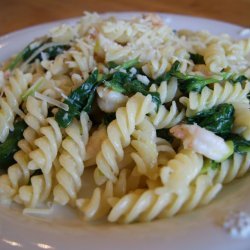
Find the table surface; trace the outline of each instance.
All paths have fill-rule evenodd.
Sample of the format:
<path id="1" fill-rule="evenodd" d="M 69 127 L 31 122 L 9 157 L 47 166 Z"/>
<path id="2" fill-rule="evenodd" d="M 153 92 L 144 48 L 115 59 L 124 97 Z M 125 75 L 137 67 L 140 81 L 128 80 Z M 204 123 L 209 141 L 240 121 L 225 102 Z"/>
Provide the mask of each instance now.
<path id="1" fill-rule="evenodd" d="M 120 11 L 143 11 L 166 12 L 170 13 L 190 15 L 209 18 L 216 19 L 237 24 L 246 27 L 250 27 L 250 0 L 199 0 L 117 0 L 0 0 L 0 35 L 36 24 L 58 20 L 73 17 L 80 16 L 83 11 L 95 11 L 99 12 Z"/>

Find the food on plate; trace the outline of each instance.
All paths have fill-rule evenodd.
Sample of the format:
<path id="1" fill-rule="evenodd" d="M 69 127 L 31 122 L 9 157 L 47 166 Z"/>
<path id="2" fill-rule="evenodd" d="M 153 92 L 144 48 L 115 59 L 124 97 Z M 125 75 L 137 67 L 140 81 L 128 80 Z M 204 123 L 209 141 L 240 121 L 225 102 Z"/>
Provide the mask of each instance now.
<path id="1" fill-rule="evenodd" d="M 249 103 L 250 81 L 250 39 L 236 41 L 226 34 L 215 36 L 206 31 L 173 30 L 156 14 L 148 14 L 128 20 L 122 20 L 111 17 L 105 19 L 95 13 L 87 13 L 73 26 L 64 24 L 50 30 L 47 35 L 34 40 L 16 55 L 2 63 L 0 70 L 0 170 L 0 203 L 5 204 L 18 203 L 24 207 L 24 213 L 46 213 L 53 203 L 75 208 L 88 220 L 104 218 L 111 222 L 128 223 L 169 217 L 211 202 L 226 184 L 247 173 L 250 167 L 250 107 Z M 88 196 L 82 195 L 83 179 L 85 183 L 94 180 L 95 185 Z M 86 172 L 91 172 L 89 179 L 85 179 Z"/>

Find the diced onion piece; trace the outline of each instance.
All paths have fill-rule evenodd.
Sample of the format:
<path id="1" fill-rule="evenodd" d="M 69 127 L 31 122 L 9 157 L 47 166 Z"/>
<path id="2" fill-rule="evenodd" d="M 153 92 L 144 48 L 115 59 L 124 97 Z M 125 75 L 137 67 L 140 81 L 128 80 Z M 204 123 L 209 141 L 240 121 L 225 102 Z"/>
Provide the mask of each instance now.
<path id="1" fill-rule="evenodd" d="M 70 110 L 69 109 L 69 106 L 66 104 L 62 102 L 58 101 L 57 100 L 47 96 L 39 93 L 37 92 L 35 92 L 35 97 L 48 103 L 58 107 L 66 111 Z"/>

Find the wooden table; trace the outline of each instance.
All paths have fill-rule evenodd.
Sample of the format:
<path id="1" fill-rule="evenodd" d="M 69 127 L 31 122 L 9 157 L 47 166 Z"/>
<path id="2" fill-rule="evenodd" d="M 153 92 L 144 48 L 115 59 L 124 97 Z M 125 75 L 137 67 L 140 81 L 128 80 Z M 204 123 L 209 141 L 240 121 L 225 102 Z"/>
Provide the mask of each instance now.
<path id="1" fill-rule="evenodd" d="M 225 21 L 248 27 L 250 27 L 250 0 L 156 0 L 152 1 L 148 0 L 0 0 L 0 35 L 35 24 L 73 17 L 80 16 L 84 10 L 101 12 L 116 11 L 156 11 L 183 14 L 216 19 Z"/>

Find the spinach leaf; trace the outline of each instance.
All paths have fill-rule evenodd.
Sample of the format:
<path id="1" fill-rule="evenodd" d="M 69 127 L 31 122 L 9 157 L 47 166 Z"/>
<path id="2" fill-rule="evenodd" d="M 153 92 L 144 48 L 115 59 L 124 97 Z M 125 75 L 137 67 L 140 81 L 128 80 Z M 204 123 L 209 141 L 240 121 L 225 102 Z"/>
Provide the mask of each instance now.
<path id="1" fill-rule="evenodd" d="M 33 41 L 29 44 L 21 51 L 17 54 L 17 55 L 10 63 L 7 67 L 7 69 L 11 70 L 11 71 L 23 62 L 29 59 L 38 49 L 42 49 L 42 47 L 51 42 L 49 38 L 45 37 L 43 37 Z M 44 53 L 48 60 L 54 60 L 56 56 L 62 53 L 66 50 L 70 48 L 70 46 L 68 45 L 53 45 L 53 42 L 51 47 L 45 48 L 36 56 L 30 61 L 30 63 L 34 62 L 37 59 L 42 60 L 42 53 Z"/>
<path id="2" fill-rule="evenodd" d="M 115 66 L 115 70 L 126 69 L 124 70 L 129 69 L 133 67 L 136 67 L 138 64 L 139 63 L 138 58 L 134 58 L 136 59 L 132 59 L 116 67 Z"/>
<path id="3" fill-rule="evenodd" d="M 158 77 L 155 82 L 158 86 L 162 81 L 167 81 L 172 77 L 176 77 L 178 81 L 179 87 L 179 89 L 183 92 L 181 93 L 187 94 L 192 91 L 197 92 L 201 92 L 202 89 L 207 85 L 213 83 L 220 82 L 226 80 L 228 80 L 232 74 L 231 73 L 223 72 L 218 76 L 214 77 L 207 77 L 198 75 L 194 75 L 181 73 L 179 69 L 180 69 L 181 64 L 179 61 L 175 61 L 170 70 L 162 75 L 162 76 Z"/>
<path id="4" fill-rule="evenodd" d="M 123 93 L 125 95 L 131 95 L 136 93 L 139 92 L 146 96 L 146 95 L 150 94 L 152 96 L 152 100 L 156 105 L 158 111 L 158 109 L 161 104 L 160 96 L 158 92 L 151 92 L 149 91 L 149 87 L 142 83 L 133 76 L 127 73 L 117 71 L 119 72 L 115 72 L 110 80 L 105 80 L 104 83 L 105 86 L 108 87 L 117 92 Z"/>
<path id="5" fill-rule="evenodd" d="M 96 89 L 98 86 L 100 82 L 98 80 L 98 70 L 95 70 L 83 84 L 71 93 L 68 97 L 68 98 L 63 102 L 69 106 L 69 110 L 67 111 L 60 109 L 56 114 L 55 118 L 59 125 L 59 126 L 64 128 L 68 127 L 74 118 L 75 117 L 79 115 L 82 110 L 83 110 L 89 113 L 91 110 L 94 99 L 96 93 Z"/>
<path id="6" fill-rule="evenodd" d="M 231 133 L 230 133 L 226 135 L 225 134 L 224 139 L 233 141 L 234 147 L 234 151 L 238 153 L 245 153 L 250 152 L 250 141 L 245 140 L 244 138 L 239 135 Z"/>
<path id="7" fill-rule="evenodd" d="M 188 53 L 190 54 L 190 58 L 194 63 L 195 64 L 205 64 L 204 57 L 202 55 L 198 54 Z"/>
<path id="8" fill-rule="evenodd" d="M 68 45 L 55 45 L 57 46 L 52 46 L 44 50 L 35 57 L 31 62 L 33 62 L 37 59 L 42 60 L 42 53 L 45 53 L 46 58 L 49 60 L 54 60 L 58 55 L 63 53 L 64 51 L 69 49 L 71 47 Z"/>
<path id="9" fill-rule="evenodd" d="M 11 71 L 15 68 L 22 62 L 23 62 L 29 58 L 32 54 L 44 44 L 46 38 L 42 38 L 35 40 L 30 43 L 21 51 L 17 54 L 17 55 L 10 63 L 7 67 L 7 69 Z"/>
<path id="10" fill-rule="evenodd" d="M 234 108 L 232 104 L 223 103 L 210 109 L 199 112 L 194 116 L 187 119 L 188 124 L 193 124 L 195 123 L 202 127 L 215 133 L 219 135 L 230 133 L 233 125 L 234 117 Z"/>
<path id="11" fill-rule="evenodd" d="M 7 169 L 10 165 L 14 163 L 13 155 L 19 150 L 18 143 L 18 141 L 22 139 L 23 137 L 23 132 L 27 126 L 25 122 L 23 121 L 19 121 L 14 124 L 14 130 L 11 132 L 9 134 L 6 140 L 1 144 L 0 145 L 0 169 Z"/>

